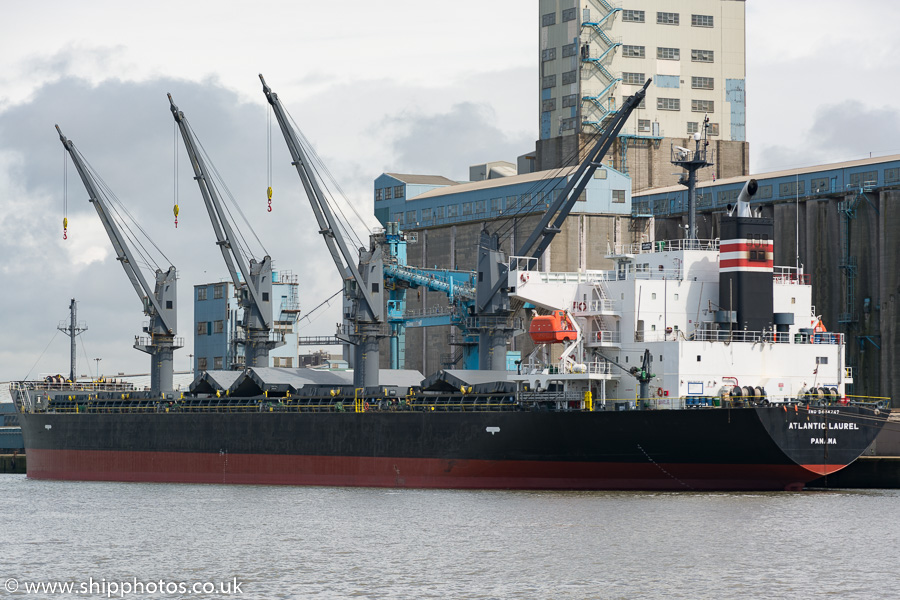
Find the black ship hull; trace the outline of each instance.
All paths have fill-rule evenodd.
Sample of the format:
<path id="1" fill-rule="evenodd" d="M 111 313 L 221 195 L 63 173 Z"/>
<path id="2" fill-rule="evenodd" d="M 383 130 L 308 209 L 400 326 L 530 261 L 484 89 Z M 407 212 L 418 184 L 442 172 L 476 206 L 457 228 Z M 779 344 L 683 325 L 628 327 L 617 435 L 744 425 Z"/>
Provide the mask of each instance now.
<path id="1" fill-rule="evenodd" d="M 464 412 L 419 411 L 317 412 L 51 413 L 23 413 L 21 419 L 26 446 L 29 478 L 45 479 L 497 489 L 652 490 L 797 490 L 809 481 L 837 471 L 855 460 L 873 441 L 886 419 L 864 406 L 791 406 L 643 411 L 554 412 L 546 411 Z"/>

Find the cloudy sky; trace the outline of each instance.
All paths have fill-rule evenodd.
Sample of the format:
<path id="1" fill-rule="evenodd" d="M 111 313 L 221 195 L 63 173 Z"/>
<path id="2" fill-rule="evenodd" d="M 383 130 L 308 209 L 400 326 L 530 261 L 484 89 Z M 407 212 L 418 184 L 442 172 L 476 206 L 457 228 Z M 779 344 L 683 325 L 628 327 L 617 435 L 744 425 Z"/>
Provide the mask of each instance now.
<path id="1" fill-rule="evenodd" d="M 537 135 L 537 3 L 520 0 L 425 2 L 418 0 L 319 2 L 158 1 L 151 3 L 89 0 L 16 2 L 0 0 L 0 350 L 0 381 L 68 370 L 68 339 L 55 329 L 67 317 L 69 298 L 79 301 L 79 318 L 89 326 L 78 342 L 79 373 L 105 372 L 147 372 L 148 357 L 130 347 L 145 318 L 72 166 L 64 178 L 64 154 L 53 127 L 56 122 L 180 272 L 180 332 L 188 346 L 176 354 L 176 369 L 187 369 L 192 338 L 191 285 L 228 278 L 168 109 L 167 92 L 172 93 L 264 246 L 278 267 L 300 276 L 303 309 L 314 307 L 338 289 L 338 277 L 321 240 L 309 225 L 311 214 L 277 127 L 272 141 L 273 212 L 267 212 L 267 109 L 256 74 L 262 71 L 359 212 L 371 216 L 371 181 L 383 171 L 429 173 L 464 179 L 469 164 L 514 157 L 532 149 Z M 900 5 L 872 0 L 850 5 L 829 0 L 753 1 L 747 3 L 748 133 L 753 173 L 900 152 L 900 120 L 888 98 L 896 97 L 897 38 L 893 33 Z M 334 306 L 304 323 L 303 335 L 330 335 L 339 314 Z M 172 208 L 177 193 L 180 212 L 178 229 L 174 228 Z M 65 195 L 69 239 L 61 239 Z M 175 148 L 179 156 L 179 178 L 175 178 Z"/>

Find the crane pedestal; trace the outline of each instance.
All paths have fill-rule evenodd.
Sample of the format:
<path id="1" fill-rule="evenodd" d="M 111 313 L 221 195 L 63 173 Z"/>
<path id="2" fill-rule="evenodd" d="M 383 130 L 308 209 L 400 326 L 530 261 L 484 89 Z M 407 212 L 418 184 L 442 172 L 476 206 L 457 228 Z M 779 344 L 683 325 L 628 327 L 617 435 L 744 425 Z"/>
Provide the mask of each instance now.
<path id="1" fill-rule="evenodd" d="M 514 335 L 523 331 L 522 319 L 509 319 L 505 316 L 479 316 L 467 318 L 466 327 L 470 332 L 477 333 L 478 338 L 479 370 L 506 370 L 506 352 L 508 340 Z"/>
<path id="2" fill-rule="evenodd" d="M 248 342 L 245 347 L 245 363 L 247 367 L 269 367 L 269 355 L 270 351 L 285 344 L 284 340 L 272 339 L 269 329 L 262 329 L 260 330 L 250 330 L 248 337 Z"/>
<path id="3" fill-rule="evenodd" d="M 134 348 L 151 355 L 151 390 L 154 395 L 171 396 L 174 392 L 173 374 L 174 370 L 174 350 L 183 347 L 183 339 L 168 335 L 154 335 L 148 338 L 136 336 Z"/>

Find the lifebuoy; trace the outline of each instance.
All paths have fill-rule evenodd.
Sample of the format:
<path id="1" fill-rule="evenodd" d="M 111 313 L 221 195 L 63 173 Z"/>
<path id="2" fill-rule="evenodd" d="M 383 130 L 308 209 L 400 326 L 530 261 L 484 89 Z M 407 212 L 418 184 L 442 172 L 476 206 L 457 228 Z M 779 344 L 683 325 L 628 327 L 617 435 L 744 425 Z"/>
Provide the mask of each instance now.
<path id="1" fill-rule="evenodd" d="M 660 386 L 657 390 L 657 396 L 663 396 L 664 392 L 664 391 Z"/>
<path id="2" fill-rule="evenodd" d="M 364 405 L 364 409 L 365 411 L 369 411 L 370 410 L 370 406 L 368 401 L 365 401 Z"/>
<path id="3" fill-rule="evenodd" d="M 586 310 L 587 306 L 585 302 L 582 302 L 578 303 L 578 309 L 583 312 L 584 311 Z"/>
<path id="4" fill-rule="evenodd" d="M 530 278 L 529 274 L 525 273 L 521 273 L 520 278 L 523 283 L 527 282 Z"/>

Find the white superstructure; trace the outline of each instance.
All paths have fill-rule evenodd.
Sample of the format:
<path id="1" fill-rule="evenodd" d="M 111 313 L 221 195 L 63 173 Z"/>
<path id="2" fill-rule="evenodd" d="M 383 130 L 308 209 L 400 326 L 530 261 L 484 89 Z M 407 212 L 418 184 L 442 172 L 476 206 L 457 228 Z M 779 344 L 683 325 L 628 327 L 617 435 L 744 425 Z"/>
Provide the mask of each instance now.
<path id="1" fill-rule="evenodd" d="M 651 408 L 680 408 L 736 400 L 738 391 L 745 400 L 777 402 L 809 395 L 845 395 L 844 385 L 852 382 L 850 370 L 844 366 L 844 334 L 826 332 L 815 312 L 808 277 L 794 268 L 774 267 L 772 274 L 773 313 L 779 325 L 760 332 L 738 329 L 721 316 L 729 314 L 720 304 L 720 257 L 718 240 L 678 240 L 617 247 L 607 256 L 617 264 L 614 270 L 562 273 L 537 271 L 533 259 L 512 257 L 509 280 L 512 296 L 542 310 L 567 310 L 581 334 L 569 352 L 558 352 L 559 345 L 539 347 L 523 365 L 517 378 L 532 389 L 547 389 L 554 381 L 579 392 L 591 391 L 594 401 L 614 400 Z M 637 378 L 618 367 L 640 368 L 645 349 L 652 355 L 650 391 L 648 398 L 639 398 Z"/>

